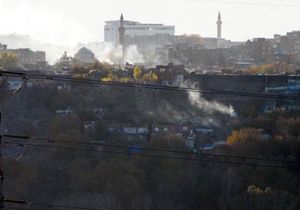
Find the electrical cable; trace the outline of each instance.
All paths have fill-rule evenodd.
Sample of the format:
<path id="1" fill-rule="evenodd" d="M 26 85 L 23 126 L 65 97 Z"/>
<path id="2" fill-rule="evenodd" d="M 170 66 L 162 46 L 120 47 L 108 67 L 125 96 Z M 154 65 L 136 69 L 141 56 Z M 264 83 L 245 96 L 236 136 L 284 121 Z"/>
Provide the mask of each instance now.
<path id="1" fill-rule="evenodd" d="M 92 148 L 81 148 L 62 146 L 58 146 L 42 144 L 34 144 L 19 142 L 9 142 L 5 141 L 2 143 L 6 144 L 15 145 L 23 147 L 27 146 L 48 149 L 60 149 L 72 151 L 93 152 L 107 154 L 122 155 L 129 156 L 142 157 L 160 159 L 168 159 L 179 160 L 199 162 L 208 163 L 227 164 L 238 165 L 243 165 L 257 167 L 276 168 L 281 169 L 285 169 L 298 170 L 299 168 L 299 164 L 295 165 L 271 164 L 270 164 L 255 162 L 238 161 L 217 159 L 217 158 L 213 159 L 198 157 L 194 158 L 182 156 L 152 154 L 142 153 L 131 153 L 128 151 L 115 151 L 103 150 Z"/>
<path id="2" fill-rule="evenodd" d="M 248 97 L 259 98 L 270 99 L 287 100 L 300 101 L 300 97 L 291 95 L 280 95 L 260 93 L 250 92 L 228 91 L 203 89 L 199 88 L 179 87 L 160 85 L 154 84 L 150 84 L 134 83 L 130 82 L 126 83 L 120 82 L 104 82 L 99 80 L 87 79 L 80 79 L 68 77 L 64 77 L 55 75 L 33 74 L 24 73 L 20 72 L 4 71 L 0 71 L 0 75 L 11 77 L 26 77 L 30 79 L 45 80 L 56 81 L 69 82 L 86 84 L 95 85 L 112 86 L 116 87 L 137 88 L 156 90 L 172 91 L 183 92 L 196 92 L 205 94 L 224 95 L 233 96 Z"/>
<path id="3" fill-rule="evenodd" d="M 162 152 L 180 154 L 192 155 L 196 155 L 202 157 L 209 157 L 230 158 L 235 159 L 250 160 L 263 161 L 274 162 L 285 163 L 300 164 L 300 162 L 296 160 L 278 159 L 255 157 L 240 155 L 215 154 L 209 153 L 198 153 L 189 151 L 177 150 L 173 150 L 161 148 L 157 148 L 132 145 L 109 144 L 105 143 L 91 142 L 73 141 L 65 140 L 61 140 L 50 138 L 35 137 L 11 135 L 7 134 L 8 135 L 3 135 L 4 138 L 8 138 L 19 139 L 37 141 L 46 141 L 46 143 L 61 143 L 77 145 L 94 146 L 99 146 L 115 148 L 120 149 L 129 149 L 137 147 L 137 149 L 142 151 L 157 152 Z"/>
<path id="4" fill-rule="evenodd" d="M 31 202 L 24 200 L 17 200 L 5 199 L 4 202 L 6 203 L 20 205 L 29 205 L 29 209 L 32 206 L 37 206 L 44 207 L 48 209 L 59 208 L 71 209 L 86 210 L 102 210 L 97 208 L 92 208 L 76 206 L 67 205 L 59 204 L 42 203 L 40 202 Z"/>

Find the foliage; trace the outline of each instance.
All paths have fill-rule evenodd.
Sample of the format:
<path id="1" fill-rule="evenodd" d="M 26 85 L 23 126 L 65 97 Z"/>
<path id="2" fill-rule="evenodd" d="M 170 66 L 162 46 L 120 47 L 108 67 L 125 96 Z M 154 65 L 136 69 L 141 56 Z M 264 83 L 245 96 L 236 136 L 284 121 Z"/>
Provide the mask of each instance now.
<path id="1" fill-rule="evenodd" d="M 248 69 L 247 71 L 252 74 L 271 74 L 288 73 L 294 73 L 294 69 L 293 69 L 287 64 L 264 64 L 257 66 L 253 66 Z"/>
<path id="2" fill-rule="evenodd" d="M 51 160 L 51 164 L 45 164 L 49 157 L 45 156 L 48 152 L 31 149 L 32 154 L 40 154 L 40 159 L 35 162 L 25 162 L 5 161 L 10 167 L 7 173 L 8 180 L 5 187 L 7 192 L 27 195 L 27 200 L 36 200 L 43 198 L 52 203 L 59 201 L 66 204 L 93 208 L 114 209 L 155 209 L 160 210 L 176 208 L 181 209 L 207 209 L 211 210 L 224 208 L 241 210 L 248 209 L 263 209 L 270 210 L 275 208 L 281 210 L 297 210 L 299 203 L 299 190 L 300 182 L 297 172 L 268 168 L 258 168 L 254 169 L 248 166 L 234 167 L 227 165 L 220 165 L 170 159 L 154 159 L 141 157 L 108 155 L 104 153 L 98 153 L 67 151 L 55 151 Z M 167 148 L 171 150 L 184 150 L 183 142 L 171 136 L 167 138 L 155 139 L 145 145 L 148 147 L 157 148 Z M 72 134 L 65 122 L 55 123 L 56 127 L 66 134 L 60 137 L 64 139 L 84 139 L 78 134 Z M 251 129 L 243 129 L 243 138 L 251 141 L 261 132 Z M 239 144 L 247 144 L 247 141 L 239 141 Z M 107 150 L 103 147 L 100 151 Z M 257 155 L 264 155 L 262 152 Z M 268 145 L 273 148 L 272 144 Z"/>
<path id="3" fill-rule="evenodd" d="M 112 73 L 110 73 L 105 77 L 101 78 L 101 81 L 104 82 L 110 82 L 114 81 L 115 77 Z"/>
<path id="4" fill-rule="evenodd" d="M 15 68 L 17 66 L 18 62 L 16 55 L 13 53 L 9 53 L 5 52 L 0 54 L 0 69 L 7 69 L 7 70 Z"/>
<path id="5" fill-rule="evenodd" d="M 106 71 L 110 71 L 112 70 L 112 66 L 110 64 L 103 62 L 103 63 L 96 60 L 92 63 L 83 63 L 80 61 L 74 58 L 70 57 L 68 57 L 66 51 L 63 56 L 54 64 L 54 68 L 58 69 L 63 70 L 63 69 L 72 70 L 74 74 L 85 74 L 89 73 L 89 71 L 93 70 Z"/>
<path id="6" fill-rule="evenodd" d="M 107 144 L 138 145 L 145 147 L 185 151 L 179 155 L 186 158 L 199 157 L 199 154 L 190 154 L 190 150 L 186 150 L 184 142 L 175 135 L 162 138 L 152 136 L 151 142 L 130 142 L 122 141 L 124 137 L 108 138 L 107 128 L 110 124 L 123 123 L 133 123 L 146 124 L 150 121 L 149 116 L 157 122 L 165 118 L 160 110 L 169 110 L 167 116 L 178 116 L 179 110 L 189 110 L 187 95 L 183 93 L 165 93 L 165 91 L 153 91 L 145 89 L 138 91 L 116 87 L 96 86 L 82 86 L 74 84 L 72 91 L 66 90 L 57 90 L 55 86 L 50 88 L 40 87 L 25 89 L 23 93 L 2 105 L 5 116 L 10 112 L 9 119 L 14 119 L 13 129 L 19 129 L 15 122 L 24 117 L 24 109 L 27 117 L 37 112 L 46 118 L 43 127 L 35 118 L 31 119 L 35 131 L 39 134 L 34 136 L 44 136 L 58 140 L 54 146 L 84 148 L 93 148 L 98 152 L 85 151 L 23 147 L 4 148 L 4 152 L 11 149 L 12 153 L 5 156 L 4 167 L 6 178 L 4 189 L 6 197 L 23 197 L 27 200 L 36 201 L 43 200 L 49 203 L 63 204 L 93 208 L 124 210 L 135 209 L 156 210 L 175 209 L 207 210 L 222 209 L 251 210 L 258 209 L 299 210 L 299 191 L 300 181 L 298 171 L 240 165 L 222 164 L 184 160 L 143 157 L 128 155 L 125 150 L 97 145 L 89 146 L 61 143 L 59 140 L 91 143 L 91 139 L 83 132 L 81 120 L 94 120 L 94 108 L 103 110 L 96 120 L 95 131 L 95 140 L 106 141 Z M 228 139 L 228 146 L 224 149 L 220 147 L 219 153 L 231 155 L 236 154 L 270 159 L 287 158 L 300 160 L 300 116 L 299 112 L 283 113 L 274 113 L 255 115 L 251 119 L 252 111 L 244 118 L 234 120 L 238 124 Z M 60 109 L 67 109 L 70 105 L 75 114 L 67 117 L 55 117 L 55 110 Z M 125 155 L 105 153 L 114 149 L 116 153 L 125 151 Z M 178 154 L 169 151 L 165 156 L 173 157 Z M 23 126 L 28 129 L 27 121 Z M 264 132 L 271 138 L 265 138 Z M 147 115 L 151 110 L 153 115 Z M 241 158 L 239 162 L 245 161 Z M 148 150 L 143 153 L 148 154 Z"/>
<path id="7" fill-rule="evenodd" d="M 202 37 L 197 34 L 185 35 L 187 34 L 183 35 L 179 38 L 181 38 L 181 42 L 183 43 L 190 44 L 203 44 L 203 40 Z"/>
<path id="8" fill-rule="evenodd" d="M 227 142 L 229 145 L 233 145 L 235 144 L 253 142 L 258 141 L 263 139 L 262 131 L 261 129 L 247 128 L 243 128 L 238 131 L 233 131 L 231 135 L 227 138 Z"/>
<path id="9" fill-rule="evenodd" d="M 140 67 L 136 66 L 133 70 L 133 78 L 132 78 L 128 76 L 124 76 L 122 77 L 117 75 L 113 72 L 112 71 L 105 77 L 101 78 L 101 81 L 106 82 L 113 82 L 111 81 L 118 82 L 123 82 L 125 83 L 133 81 L 144 82 L 153 82 L 158 81 L 159 78 L 158 77 L 154 72 L 144 73 L 142 71 Z"/>
<path id="10" fill-rule="evenodd" d="M 142 77 L 142 81 L 158 81 L 158 77 L 157 74 L 153 73 L 155 72 L 151 72 L 149 73 L 145 73 Z"/>
<path id="11" fill-rule="evenodd" d="M 141 79 L 142 74 L 142 70 L 139 66 L 135 66 L 133 70 L 133 76 L 135 80 L 137 80 Z"/>
<path id="12" fill-rule="evenodd" d="M 96 140 L 108 140 L 106 139 L 107 137 L 107 127 L 105 123 L 100 121 L 99 120 L 96 124 L 95 129 Z"/>
<path id="13" fill-rule="evenodd" d="M 265 103 L 261 100 L 250 100 L 250 99 L 243 103 L 242 102 L 239 113 L 241 116 L 242 117 L 254 118 L 258 116 L 260 113 L 264 104 Z"/>
<path id="14" fill-rule="evenodd" d="M 126 83 L 131 81 L 132 79 L 129 77 L 122 77 L 117 79 L 119 80 L 117 81 L 121 82 Z"/>
<path id="15" fill-rule="evenodd" d="M 63 135 L 75 136 L 79 133 L 81 133 L 81 125 L 72 118 L 71 117 L 69 118 L 55 118 L 49 122 L 48 126 L 48 130 L 51 137 L 55 137 Z M 76 139 L 79 139 L 83 136 L 78 136 L 80 137 L 76 137 Z M 68 131 L 70 131 L 69 135 L 68 132 Z"/>

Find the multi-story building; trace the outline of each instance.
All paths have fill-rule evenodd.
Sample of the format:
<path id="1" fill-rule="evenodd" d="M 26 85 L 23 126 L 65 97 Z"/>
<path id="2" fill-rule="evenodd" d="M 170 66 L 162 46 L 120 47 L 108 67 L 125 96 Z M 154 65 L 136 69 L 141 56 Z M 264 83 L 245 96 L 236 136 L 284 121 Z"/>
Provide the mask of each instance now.
<path id="1" fill-rule="evenodd" d="M 46 53 L 42 51 L 33 51 L 27 48 L 23 48 L 25 49 L 8 49 L 7 52 L 15 54 L 17 58 L 19 64 L 24 65 L 34 65 L 40 63 L 45 63 L 46 61 Z"/>
<path id="2" fill-rule="evenodd" d="M 3 44 L 0 43 L 0 51 L 4 51 L 7 50 L 7 45 Z"/>
<path id="3" fill-rule="evenodd" d="M 248 54 L 258 63 L 264 63 L 271 60 L 269 59 L 273 56 L 274 52 L 274 48 L 272 44 L 272 40 L 271 40 L 264 38 L 254 38 L 252 41 L 248 40 L 245 45 L 246 49 L 248 50 Z"/>
<path id="4" fill-rule="evenodd" d="M 175 26 L 171 26 L 162 24 L 145 24 L 133 21 L 124 20 L 123 22 L 125 30 L 125 40 L 131 40 L 133 43 L 135 38 L 138 40 L 143 40 L 147 42 L 147 39 L 151 39 L 150 40 L 154 37 L 159 36 L 175 36 Z M 120 24 L 121 24 L 120 20 L 115 20 L 117 21 L 107 21 L 105 22 L 104 31 L 104 39 L 106 42 L 110 42 L 114 44 L 115 45 L 119 45 L 120 38 L 119 37 L 119 30 L 121 26 Z"/>
<path id="5" fill-rule="evenodd" d="M 0 53 L 11 53 L 15 55 L 19 64 L 22 65 L 34 65 L 44 63 L 46 63 L 46 53 L 43 51 L 32 51 L 32 50 L 27 48 L 15 49 L 9 49 L 8 50 L 7 45 L 0 44 Z"/>
<path id="6" fill-rule="evenodd" d="M 274 35 L 274 48 L 275 46 L 277 50 L 289 56 L 289 60 L 293 63 L 297 62 L 298 64 L 300 60 L 300 31 L 291 31 L 293 32 L 289 32 L 284 36 L 278 35 Z"/>
<path id="7" fill-rule="evenodd" d="M 275 35 L 275 39 L 277 40 L 278 46 L 279 47 L 285 50 L 286 52 L 291 53 L 300 54 L 300 31 L 291 31 L 293 32 L 288 32 L 285 36 Z"/>

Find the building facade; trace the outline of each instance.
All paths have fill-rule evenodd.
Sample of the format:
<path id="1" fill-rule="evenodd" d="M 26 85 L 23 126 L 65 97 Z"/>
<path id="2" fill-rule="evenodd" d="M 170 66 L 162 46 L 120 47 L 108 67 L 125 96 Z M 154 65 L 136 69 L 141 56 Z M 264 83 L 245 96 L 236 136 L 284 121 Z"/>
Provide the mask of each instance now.
<path id="1" fill-rule="evenodd" d="M 3 44 L 0 43 L 0 51 L 4 51 L 7 50 L 7 45 Z"/>
<path id="2" fill-rule="evenodd" d="M 120 35 L 119 30 L 121 27 L 121 22 L 123 22 L 123 26 L 125 30 L 125 37 L 131 38 L 131 39 L 135 37 L 145 37 L 145 38 L 154 36 L 161 35 L 175 36 L 175 26 L 171 26 L 160 24 L 145 24 L 133 21 L 129 21 L 125 20 L 121 21 L 119 20 L 115 20 L 117 21 L 107 21 L 105 22 L 104 31 L 104 39 L 106 42 L 110 42 L 114 44 L 114 45 L 118 45 L 121 44 L 120 41 Z"/>
<path id="3" fill-rule="evenodd" d="M 7 52 L 15 54 L 17 58 L 19 64 L 24 65 L 34 65 L 39 63 L 43 63 L 46 62 L 46 53 L 42 51 L 35 51 L 35 52 L 29 49 L 25 48 L 26 49 L 11 49 L 7 50 Z"/>
<path id="4" fill-rule="evenodd" d="M 0 53 L 10 53 L 15 55 L 17 59 L 18 64 L 23 65 L 34 65 L 44 63 L 46 63 L 46 52 L 42 51 L 32 51 L 32 50 L 27 48 L 13 49 L 8 49 L 7 46 L 0 43 Z"/>
<path id="5" fill-rule="evenodd" d="M 254 38 L 252 41 L 248 40 L 245 45 L 249 55 L 258 63 L 272 62 L 272 58 L 275 52 L 274 53 L 274 48 L 272 44 L 272 40 L 264 38 Z"/>
<path id="6" fill-rule="evenodd" d="M 289 32 L 285 35 L 277 35 L 279 34 L 274 35 L 274 40 L 273 42 L 275 49 L 286 56 L 288 55 L 289 57 L 289 61 L 292 63 L 300 63 L 300 31 L 291 31 L 293 32 Z"/>

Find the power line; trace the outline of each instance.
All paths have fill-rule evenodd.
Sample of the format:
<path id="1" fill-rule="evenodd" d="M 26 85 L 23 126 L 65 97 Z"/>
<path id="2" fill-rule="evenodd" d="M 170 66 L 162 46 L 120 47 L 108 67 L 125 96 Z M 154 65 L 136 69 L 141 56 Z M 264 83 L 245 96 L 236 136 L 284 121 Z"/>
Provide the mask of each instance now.
<path id="1" fill-rule="evenodd" d="M 3 98 L 2 98 L 0 102 L 4 101 L 11 97 L 15 95 L 19 92 L 21 91 L 21 90 L 26 84 L 29 78 L 25 77 L 22 77 L 23 80 L 20 86 L 19 84 L 19 87 L 18 87 L 7 96 L 6 96 Z M 4 81 L 3 81 L 1 85 L 0 83 L 0 88 L 2 88 L 7 81 L 7 77 L 5 77 Z M 0 74 L 1 76 L 1 72 Z"/>
<path id="2" fill-rule="evenodd" d="M 2 82 L 1 81 L 0 88 L 1 88 L 5 85 L 7 81 L 7 77 L 5 77 Z"/>
<path id="3" fill-rule="evenodd" d="M 66 78 L 64 77 L 44 75 L 35 75 L 13 72 L 1 72 L 0 75 L 20 77 L 26 80 L 23 83 L 13 94 L 17 93 L 24 85 L 28 79 L 48 80 L 55 81 L 71 82 L 89 84 L 94 84 L 112 86 L 121 87 L 138 88 L 173 91 L 190 92 L 197 92 L 209 94 L 216 94 L 236 96 L 266 98 L 275 99 L 296 100 L 300 101 L 300 97 L 281 95 L 275 95 L 244 92 L 210 90 L 190 88 L 180 87 L 173 87 L 158 85 L 151 85 L 131 83 L 109 82 L 104 82 L 95 80 L 85 79 Z M 298 164 L 296 167 L 288 165 L 271 164 L 261 163 L 254 163 L 243 161 L 223 160 L 213 159 L 209 159 L 201 157 L 195 158 L 179 156 L 154 154 L 133 153 L 121 151 L 110 151 L 100 150 L 93 148 L 78 148 L 74 147 L 58 146 L 17 142 L 3 142 L 0 138 L 0 146 L 3 144 L 12 144 L 22 146 L 38 147 L 48 149 L 61 149 L 73 151 L 77 150 L 80 151 L 85 151 L 121 155 L 163 159 L 169 159 L 201 162 L 222 164 L 243 165 L 258 167 L 263 167 L 283 169 L 298 169 Z M 11 200 L 5 200 L 1 193 L 1 204 L 3 203 L 25 204 L 41 206 L 49 208 L 62 208 L 88 210 L 97 210 L 99 209 L 62 205 L 32 202 Z M 184 151 L 178 151 L 162 149 L 144 148 L 140 148 L 144 150 L 154 152 L 168 152 L 186 154 L 191 154 Z M 21 139 L 26 140 L 31 138 L 26 136 L 8 135 L 1 135 L 1 137 Z M 64 141 L 64 143 L 93 146 L 89 144 L 81 142 L 73 142 L 73 143 Z M 116 147 L 120 148 L 120 145 L 103 145 L 102 146 L 117 148 Z M 275 160 L 271 160 L 275 162 L 290 163 L 292 161 Z M 221 157 L 220 155 L 206 154 L 206 156 Z M 3 178 L 1 169 L 0 167 L 1 175 L 1 186 Z M 2 159 L 1 149 L 0 147 L 0 157 Z M 244 159 L 251 159 L 244 157 L 237 157 Z M 51 143 L 58 143 L 58 141 L 50 142 Z M 263 159 L 254 159 L 258 161 Z M 232 158 L 234 156 L 226 156 Z"/>
<path id="4" fill-rule="evenodd" d="M 2 143 L 6 144 L 15 145 L 24 147 L 25 146 L 35 147 L 47 149 L 60 149 L 72 151 L 93 152 L 107 154 L 119 155 L 132 156 L 149 158 L 162 159 L 168 159 L 177 160 L 190 161 L 206 163 L 226 164 L 237 165 L 243 165 L 257 167 L 275 168 L 282 169 L 287 169 L 298 170 L 299 166 L 299 164 L 295 165 L 289 164 L 284 165 L 282 164 L 269 164 L 265 163 L 241 161 L 225 160 L 215 158 L 215 159 L 199 157 L 190 157 L 174 155 L 146 154 L 148 153 L 132 153 L 129 151 L 117 151 L 101 150 L 93 148 L 80 148 L 76 147 L 58 146 L 43 144 L 38 144 L 18 142 L 9 142 L 5 141 Z"/>
<path id="5" fill-rule="evenodd" d="M 231 1 L 225 0 L 226 1 L 220 0 L 190 0 L 188 1 L 198 2 L 213 3 L 224 4 L 239 5 L 243 5 L 247 6 L 248 5 L 257 6 L 280 7 L 290 7 L 295 8 L 295 7 L 299 8 L 300 6 L 299 4 L 291 4 L 273 3 L 256 2 L 252 2 L 248 1 L 244 2 L 238 1 L 240 2 L 235 1 Z"/>
<path id="6" fill-rule="evenodd" d="M 60 208 L 71 209 L 86 210 L 100 210 L 102 209 L 90 208 L 84 207 L 74 206 L 64 205 L 52 204 L 36 203 L 32 203 L 32 205 L 41 206 L 49 208 Z"/>
<path id="7" fill-rule="evenodd" d="M 229 91 L 204 89 L 200 88 L 180 87 L 169 86 L 153 84 L 146 84 L 127 82 L 129 83 L 117 82 L 104 82 L 99 80 L 89 79 L 81 79 L 68 77 L 64 77 L 55 75 L 31 74 L 21 72 L 5 71 L 0 71 L 0 75 L 11 77 L 18 77 L 32 79 L 42 80 L 57 81 L 77 83 L 93 85 L 113 86 L 116 87 L 137 88 L 155 90 L 173 91 L 182 92 L 194 92 L 206 94 L 221 95 L 248 97 L 259 98 L 270 99 L 285 100 L 300 101 L 300 97 L 296 96 L 288 95 L 278 95 L 261 93 L 249 92 Z"/>
<path id="8" fill-rule="evenodd" d="M 28 204 L 30 203 L 24 200 L 18 200 L 6 199 L 3 201 L 7 203 L 20 204 Z"/>
<path id="9" fill-rule="evenodd" d="M 28 210 L 29 208 L 29 202 L 28 202 L 24 200 L 18 200 L 8 199 L 4 199 L 3 202 L 5 204 L 5 208 L 5 209 L 18 210 Z M 19 207 L 19 204 L 20 205 L 27 205 L 25 209 L 25 207 Z M 12 205 L 18 205 L 18 206 L 11 206 Z M 6 205 L 7 204 L 9 204 L 9 206 Z"/>
<path id="10" fill-rule="evenodd" d="M 197 156 L 215 158 L 213 157 L 224 158 L 238 159 L 247 160 L 252 160 L 270 162 L 289 163 L 296 164 L 300 164 L 300 162 L 295 160 L 277 159 L 255 157 L 240 155 L 215 154 L 209 153 L 199 153 L 188 151 L 178 150 L 174 150 L 163 148 L 158 148 L 148 147 L 138 146 L 138 149 L 142 151 L 157 152 L 162 152 L 180 154 L 192 155 Z M 111 144 L 96 142 L 95 143 L 89 142 L 77 141 L 61 140 L 50 138 L 34 137 L 24 136 L 20 136 L 7 134 L 2 136 L 5 138 L 9 138 L 26 140 L 45 141 L 48 143 L 61 143 L 77 145 L 94 146 L 98 146 L 114 148 L 121 149 L 129 149 L 133 148 L 134 150 L 135 145 L 133 146 L 129 145 Z"/>
<path id="11" fill-rule="evenodd" d="M 14 207 L 7 207 L 6 205 L 5 210 L 9 210 L 7 209 L 12 210 L 28 210 L 28 208 Z"/>
<path id="12" fill-rule="evenodd" d="M 87 210 L 102 210 L 97 208 L 92 208 L 76 206 L 67 205 L 59 204 L 42 203 L 38 202 L 31 202 L 23 200 L 13 200 L 5 199 L 4 202 L 10 204 L 24 205 L 28 205 L 29 208 L 25 208 L 28 209 L 32 206 L 37 206 L 49 208 L 61 208 L 70 209 Z"/>

